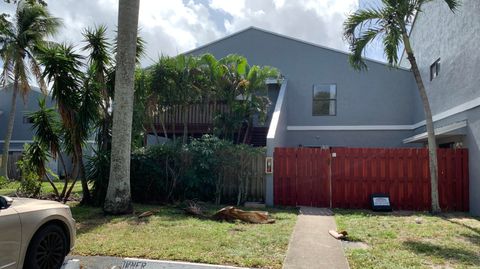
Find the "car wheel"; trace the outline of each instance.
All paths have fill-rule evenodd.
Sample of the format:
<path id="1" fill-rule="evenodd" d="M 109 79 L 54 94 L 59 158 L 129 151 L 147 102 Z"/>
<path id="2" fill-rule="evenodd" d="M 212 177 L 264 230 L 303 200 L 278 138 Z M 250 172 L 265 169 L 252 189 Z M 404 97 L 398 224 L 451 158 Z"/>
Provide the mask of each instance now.
<path id="1" fill-rule="evenodd" d="M 40 229 L 34 236 L 30 242 L 25 259 L 25 269 L 60 269 L 64 261 L 67 251 L 67 240 L 64 232 L 58 225 L 49 225 Z"/>

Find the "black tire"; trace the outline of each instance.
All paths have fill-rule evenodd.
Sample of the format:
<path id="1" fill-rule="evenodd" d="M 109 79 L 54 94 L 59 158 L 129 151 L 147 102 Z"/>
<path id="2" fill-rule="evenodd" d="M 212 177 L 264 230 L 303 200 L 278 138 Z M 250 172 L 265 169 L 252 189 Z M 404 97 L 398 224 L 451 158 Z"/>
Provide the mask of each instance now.
<path id="1" fill-rule="evenodd" d="M 57 225 L 52 224 L 43 227 L 36 233 L 30 242 L 24 262 L 24 269 L 60 269 L 68 252 L 67 239 L 64 231 Z"/>

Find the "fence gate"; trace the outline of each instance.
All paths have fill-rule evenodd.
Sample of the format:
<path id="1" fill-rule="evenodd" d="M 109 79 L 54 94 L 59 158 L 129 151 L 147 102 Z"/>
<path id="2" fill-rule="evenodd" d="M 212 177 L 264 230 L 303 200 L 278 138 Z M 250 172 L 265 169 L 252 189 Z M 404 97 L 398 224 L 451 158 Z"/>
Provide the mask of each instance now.
<path id="1" fill-rule="evenodd" d="M 330 187 L 330 151 L 318 148 L 276 148 L 274 154 L 274 203 L 278 205 L 297 206 L 330 207 Z"/>
<path id="2" fill-rule="evenodd" d="M 333 207 L 338 208 L 370 208 L 370 195 L 376 193 L 385 193 L 390 195 L 390 200 L 394 209 L 407 210 L 430 210 L 431 204 L 428 150 L 424 148 L 333 148 L 329 149 L 311 148 L 276 148 L 274 154 L 274 201 L 275 205 L 298 206 Z M 468 149 L 438 149 L 438 179 L 440 208 L 445 211 L 469 211 L 469 201 Z"/>

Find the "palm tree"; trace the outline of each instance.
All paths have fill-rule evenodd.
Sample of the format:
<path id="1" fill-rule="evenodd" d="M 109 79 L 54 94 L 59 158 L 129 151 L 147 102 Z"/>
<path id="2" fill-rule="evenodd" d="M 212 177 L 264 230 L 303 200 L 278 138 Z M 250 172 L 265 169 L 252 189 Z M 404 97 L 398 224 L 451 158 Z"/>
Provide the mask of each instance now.
<path id="1" fill-rule="evenodd" d="M 115 98 L 113 110 L 112 143 L 111 158 L 110 175 L 104 207 L 104 212 L 110 214 L 124 214 L 132 211 L 130 184 L 130 165 L 131 143 L 132 121 L 134 89 L 134 76 L 136 60 L 137 44 L 137 33 L 139 10 L 139 0 L 119 0 L 118 29 L 118 37 L 116 61 L 115 88 Z"/>
<path id="2" fill-rule="evenodd" d="M 33 74 L 37 80 L 42 91 L 46 92 L 46 86 L 42 79 L 40 67 L 36 59 L 36 54 L 40 45 L 45 44 L 45 39 L 55 33 L 60 25 L 59 19 L 51 16 L 46 7 L 34 1 L 19 1 L 13 22 L 9 21 L 6 16 L 0 16 L 0 56 L 3 61 L 3 70 L 1 74 L 1 81 L 4 86 L 13 82 L 13 91 L 7 127 L 6 135 L 4 140 L 3 155 L 0 172 L 0 175 L 8 177 L 7 167 L 10 142 L 13 130 L 18 92 L 24 97 L 28 94 L 30 89 L 29 78 L 29 74 Z"/>
<path id="3" fill-rule="evenodd" d="M 98 95 L 96 95 L 96 88 L 83 87 L 83 81 L 84 75 L 81 69 L 83 57 L 75 52 L 73 46 L 61 44 L 57 45 L 46 46 L 39 55 L 39 59 L 44 68 L 43 77 L 47 78 L 48 82 L 52 84 L 52 97 L 56 102 L 62 123 L 62 127 L 64 132 L 64 142 L 67 152 L 72 154 L 74 163 L 73 172 L 74 181 L 66 195 L 68 196 L 77 179 L 80 178 L 82 186 L 82 203 L 89 204 L 91 200 L 90 194 L 85 176 L 85 171 L 83 163 L 83 146 L 90 133 L 90 127 L 91 123 L 96 116 Z"/>
<path id="4" fill-rule="evenodd" d="M 52 108 L 47 108 L 45 99 L 40 99 L 38 102 L 39 106 L 39 110 L 35 112 L 29 113 L 28 117 L 32 122 L 32 128 L 35 132 L 35 140 L 37 145 L 32 146 L 31 149 L 36 149 L 37 156 L 41 156 L 43 155 L 55 159 L 59 158 L 65 172 L 66 170 L 65 162 L 61 152 L 61 142 L 62 138 L 60 124 L 56 111 Z M 63 190 L 60 195 L 53 182 L 48 176 L 46 172 L 44 162 L 45 164 L 44 158 L 35 157 L 36 161 L 37 172 L 40 178 L 47 178 L 47 179 L 54 189 L 57 199 L 61 200 L 65 194 L 68 184 L 68 177 L 65 177 Z M 42 152 L 41 149 L 48 151 L 48 154 L 38 154 Z"/>
<path id="5" fill-rule="evenodd" d="M 430 105 L 423 81 L 411 45 L 408 30 L 412 25 L 415 16 L 420 12 L 422 5 L 435 0 L 382 0 L 382 4 L 378 7 L 361 10 L 356 11 L 348 17 L 344 24 L 344 36 L 348 42 L 352 53 L 350 57 L 350 62 L 353 67 L 358 70 L 367 69 L 366 63 L 362 57 L 363 51 L 369 43 L 378 38 L 382 38 L 384 50 L 388 63 L 393 66 L 398 65 L 398 52 L 401 45 L 403 44 L 415 78 L 424 109 L 428 139 L 429 162 L 431 181 L 431 192 L 432 212 L 440 212 L 438 192 L 438 181 L 437 146 L 434 131 L 434 127 Z M 460 0 L 440 0 L 445 2 L 453 13 L 460 5 Z"/>
<path id="6" fill-rule="evenodd" d="M 85 29 L 83 34 L 86 44 L 82 49 L 89 52 L 88 62 L 93 73 L 93 79 L 99 88 L 101 93 L 100 112 L 101 118 L 98 124 L 99 129 L 98 142 L 99 150 L 103 151 L 107 151 L 109 146 L 111 123 L 111 101 L 112 94 L 107 86 L 108 76 L 112 69 L 112 59 L 111 55 L 112 53 L 111 48 L 112 46 L 106 35 L 107 30 L 106 26 L 101 25 L 93 29 L 89 28 Z"/>

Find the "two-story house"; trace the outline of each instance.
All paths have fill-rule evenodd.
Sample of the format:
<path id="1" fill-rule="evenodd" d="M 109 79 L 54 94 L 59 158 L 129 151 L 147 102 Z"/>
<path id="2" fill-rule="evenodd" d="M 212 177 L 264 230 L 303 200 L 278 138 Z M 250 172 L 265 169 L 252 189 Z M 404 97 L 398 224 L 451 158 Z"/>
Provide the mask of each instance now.
<path id="1" fill-rule="evenodd" d="M 344 147 L 423 147 L 427 144 L 423 109 L 413 75 L 408 66 L 393 68 L 382 62 L 367 60 L 368 71 L 357 72 L 349 65 L 348 53 L 256 28 L 251 27 L 185 53 L 197 55 L 209 52 L 218 58 L 234 53 L 245 56 L 251 64 L 276 66 L 285 78 L 278 86 L 269 88 L 273 105 L 267 124 L 266 136 L 267 156 L 273 156 L 274 147 L 319 147 L 323 146 Z M 465 147 L 469 149 L 470 197 L 470 211 L 475 214 L 480 214 L 480 196 L 474 194 L 480 192 L 480 172 L 476 164 L 480 161 L 480 78 L 476 73 L 476 67 L 480 62 L 480 53 L 477 48 L 480 43 L 480 3 L 475 0 L 467 0 L 456 14 L 451 14 L 447 6 L 434 2 L 426 4 L 424 13 L 418 15 L 411 33 L 414 49 L 427 85 L 430 100 L 434 114 L 435 130 L 440 147 Z M 273 204 L 273 177 L 267 174 L 266 187 L 266 204 Z"/>

